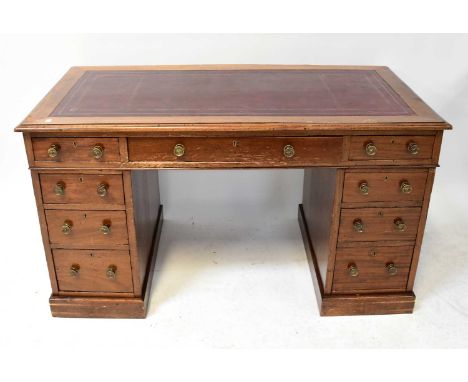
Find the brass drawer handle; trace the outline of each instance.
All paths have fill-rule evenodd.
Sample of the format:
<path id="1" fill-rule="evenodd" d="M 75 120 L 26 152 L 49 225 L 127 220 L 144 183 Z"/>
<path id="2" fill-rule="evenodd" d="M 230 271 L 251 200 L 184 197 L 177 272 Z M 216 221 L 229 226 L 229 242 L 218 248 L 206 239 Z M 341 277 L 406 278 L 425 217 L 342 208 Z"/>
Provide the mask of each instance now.
<path id="1" fill-rule="evenodd" d="M 108 189 L 108 185 L 104 183 L 100 183 L 97 187 L 97 194 L 101 197 L 105 197 L 107 195 Z"/>
<path id="2" fill-rule="evenodd" d="M 359 275 L 359 271 L 356 265 L 357 264 L 351 263 L 348 266 L 347 271 L 348 269 L 348 274 L 352 277 L 357 277 Z"/>
<path id="3" fill-rule="evenodd" d="M 364 225 L 361 219 L 355 219 L 353 222 L 353 227 L 356 232 L 363 232 L 364 230 Z"/>
<path id="4" fill-rule="evenodd" d="M 185 153 L 185 146 L 182 144 L 176 144 L 174 147 L 174 148 L 173 152 L 176 157 L 182 157 Z"/>
<path id="5" fill-rule="evenodd" d="M 366 195 L 370 194 L 369 193 L 369 186 L 367 182 L 363 182 L 359 184 L 359 189 L 361 193 L 361 194 Z"/>
<path id="6" fill-rule="evenodd" d="M 407 227 L 403 220 L 400 218 L 398 218 L 394 220 L 394 224 L 397 230 L 401 232 L 405 231 Z"/>
<path id="7" fill-rule="evenodd" d="M 109 265 L 106 271 L 106 277 L 110 279 L 114 279 L 116 278 L 116 274 L 117 268 L 115 265 Z"/>
<path id="8" fill-rule="evenodd" d="M 111 230 L 110 225 L 109 223 L 105 223 L 100 227 L 100 231 L 105 235 L 106 235 L 110 234 Z"/>
<path id="9" fill-rule="evenodd" d="M 288 144 L 289 145 L 285 145 L 283 149 L 283 153 L 286 158 L 291 158 L 295 156 L 295 150 L 293 146 Z"/>
<path id="10" fill-rule="evenodd" d="M 48 149 L 47 153 L 50 158 L 54 158 L 57 157 L 60 151 L 60 145 L 56 144 L 52 144 Z"/>
<path id="11" fill-rule="evenodd" d="M 398 270 L 394 263 L 388 263 L 386 266 L 387 271 L 389 275 L 393 276 L 397 274 Z"/>
<path id="12" fill-rule="evenodd" d="M 69 273 L 71 277 L 77 277 L 79 274 L 80 269 L 80 265 L 78 264 L 72 264 L 69 270 Z"/>
<path id="13" fill-rule="evenodd" d="M 400 185 L 401 192 L 407 194 L 411 193 L 413 189 L 411 185 L 407 180 L 403 180 Z"/>
<path id="14" fill-rule="evenodd" d="M 377 151 L 377 148 L 375 144 L 371 141 L 365 145 L 365 151 L 368 156 L 372 156 L 376 155 Z"/>
<path id="15" fill-rule="evenodd" d="M 407 148 L 408 152 L 413 155 L 417 155 L 418 154 L 420 149 L 418 145 L 414 142 L 409 142 Z"/>
<path id="16" fill-rule="evenodd" d="M 65 184 L 62 182 L 57 182 L 55 186 L 54 187 L 54 191 L 55 195 L 62 196 L 64 195 L 65 191 Z"/>
<path id="17" fill-rule="evenodd" d="M 70 221 L 66 220 L 63 224 L 61 228 L 62 233 L 65 235 L 69 235 L 71 233 L 72 229 L 72 223 Z"/>
<path id="18" fill-rule="evenodd" d="M 104 148 L 102 145 L 96 144 L 92 149 L 92 154 L 95 159 L 100 159 L 103 157 L 104 153 Z"/>

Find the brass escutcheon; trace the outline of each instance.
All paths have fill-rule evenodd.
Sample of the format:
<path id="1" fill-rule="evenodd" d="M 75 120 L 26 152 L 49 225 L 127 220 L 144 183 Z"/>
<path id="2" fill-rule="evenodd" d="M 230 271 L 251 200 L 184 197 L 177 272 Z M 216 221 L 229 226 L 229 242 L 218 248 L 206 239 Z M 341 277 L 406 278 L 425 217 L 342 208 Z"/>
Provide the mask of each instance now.
<path id="1" fill-rule="evenodd" d="M 401 192 L 407 194 L 411 193 L 413 188 L 412 187 L 410 183 L 407 180 L 403 180 L 400 185 Z"/>
<path id="2" fill-rule="evenodd" d="M 50 158 L 54 158 L 58 156 L 60 149 L 60 145 L 56 144 L 52 144 L 48 149 L 47 153 Z"/>
<path id="3" fill-rule="evenodd" d="M 369 191 L 369 186 L 367 182 L 363 182 L 361 183 L 360 183 L 359 187 L 360 193 L 364 195 L 368 195 Z"/>
<path id="4" fill-rule="evenodd" d="M 407 148 L 408 152 L 413 155 L 417 155 L 419 152 L 419 145 L 414 142 L 409 142 Z"/>
<path id="5" fill-rule="evenodd" d="M 105 197 L 107 194 L 108 189 L 108 185 L 104 183 L 100 183 L 97 187 L 97 194 L 101 197 Z"/>
<path id="6" fill-rule="evenodd" d="M 375 144 L 371 141 L 367 143 L 366 143 L 365 147 L 365 151 L 368 156 L 372 156 L 376 155 L 377 151 L 377 148 Z"/>
<path id="7" fill-rule="evenodd" d="M 176 157 L 182 157 L 185 153 L 185 146 L 182 144 L 176 144 L 174 147 L 174 148 L 173 152 Z"/>
<path id="8" fill-rule="evenodd" d="M 348 266 L 347 271 L 348 269 L 348 273 L 351 277 L 355 277 L 359 275 L 359 271 L 356 265 L 357 264 L 351 263 Z"/>
<path id="9" fill-rule="evenodd" d="M 98 144 L 96 144 L 92 149 L 92 154 L 95 159 L 101 159 L 104 153 L 104 148 L 102 145 Z"/>
<path id="10" fill-rule="evenodd" d="M 115 279 L 116 278 L 116 274 L 117 268 L 115 265 L 109 265 L 106 271 L 106 274 L 107 278 L 111 279 Z"/>
<path id="11" fill-rule="evenodd" d="M 62 182 L 58 182 L 54 187 L 54 193 L 59 196 L 60 196 L 64 195 L 65 191 L 65 184 Z"/>

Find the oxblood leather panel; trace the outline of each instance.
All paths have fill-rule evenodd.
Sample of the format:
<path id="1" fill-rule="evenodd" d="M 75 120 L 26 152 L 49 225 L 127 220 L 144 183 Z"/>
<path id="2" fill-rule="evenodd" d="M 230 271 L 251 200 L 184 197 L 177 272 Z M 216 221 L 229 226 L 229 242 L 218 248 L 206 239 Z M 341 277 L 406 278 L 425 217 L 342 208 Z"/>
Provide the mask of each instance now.
<path id="1" fill-rule="evenodd" d="M 325 70 L 155 70 L 142 71 L 132 70 L 88 71 L 81 77 L 51 114 L 51 116 L 71 117 L 84 116 L 142 116 L 146 115 L 175 116 L 191 115 L 196 116 L 322 116 L 373 116 L 410 115 L 415 114 L 395 91 L 373 70 Z"/>

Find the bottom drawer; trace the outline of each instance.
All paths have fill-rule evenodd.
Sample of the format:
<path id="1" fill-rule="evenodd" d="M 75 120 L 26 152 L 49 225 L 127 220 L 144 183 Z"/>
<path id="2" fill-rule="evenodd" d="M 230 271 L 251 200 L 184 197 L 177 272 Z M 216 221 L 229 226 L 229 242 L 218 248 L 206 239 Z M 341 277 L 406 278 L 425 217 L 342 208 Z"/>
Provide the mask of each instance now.
<path id="1" fill-rule="evenodd" d="M 359 246 L 359 247 L 340 248 L 337 250 L 336 257 L 332 291 L 336 293 L 377 292 L 382 291 L 405 291 L 414 247 L 410 246 L 378 247 Z"/>
<path id="2" fill-rule="evenodd" d="M 61 291 L 96 292 L 133 292 L 133 287 L 129 252 L 124 250 L 70 250 L 54 249 L 53 255 L 59 289 Z"/>

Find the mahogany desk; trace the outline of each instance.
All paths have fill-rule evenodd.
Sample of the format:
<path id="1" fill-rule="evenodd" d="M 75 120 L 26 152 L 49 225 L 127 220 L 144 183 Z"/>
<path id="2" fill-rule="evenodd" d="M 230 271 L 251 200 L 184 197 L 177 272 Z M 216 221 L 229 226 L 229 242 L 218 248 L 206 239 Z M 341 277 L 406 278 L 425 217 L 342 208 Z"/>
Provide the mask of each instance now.
<path id="1" fill-rule="evenodd" d="M 50 300 L 52 315 L 63 317 L 145 317 L 163 217 L 158 188 L 158 170 L 166 168 L 305 168 L 303 202 L 299 207 L 299 221 L 321 315 L 412 313 L 415 300 L 413 289 L 435 170 L 438 164 L 443 131 L 452 127 L 435 113 L 386 67 L 274 66 L 239 66 L 73 67 L 15 130 L 23 133 L 34 189 L 52 289 Z"/>

